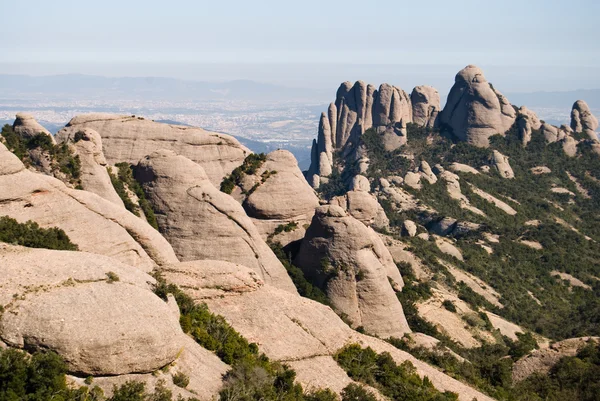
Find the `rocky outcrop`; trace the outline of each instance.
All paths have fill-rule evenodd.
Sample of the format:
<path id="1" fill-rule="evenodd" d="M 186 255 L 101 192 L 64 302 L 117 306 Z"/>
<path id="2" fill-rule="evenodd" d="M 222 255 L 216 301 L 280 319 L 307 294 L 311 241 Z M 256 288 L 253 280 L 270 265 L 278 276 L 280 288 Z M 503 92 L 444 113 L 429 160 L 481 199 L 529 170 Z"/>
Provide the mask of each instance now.
<path id="1" fill-rule="evenodd" d="M 578 100 L 573 105 L 571 113 L 571 128 L 574 132 L 587 134 L 591 140 L 598 143 L 598 134 L 595 132 L 598 128 L 599 124 L 598 120 L 591 112 L 586 102 L 582 100 Z"/>
<path id="2" fill-rule="evenodd" d="M 152 227 L 123 208 L 90 192 L 70 189 L 63 183 L 55 178 L 25 170 L 23 164 L 0 143 L 0 215 L 7 215 L 21 222 L 32 220 L 36 222 L 42 227 L 57 227 L 63 229 L 72 241 L 83 251 L 109 256 L 126 264 L 150 271 L 158 264 L 171 263 L 178 260 L 168 242 Z"/>
<path id="3" fill-rule="evenodd" d="M 498 134 L 503 135 L 509 130 L 516 120 L 517 113 L 507 99 L 490 84 L 485 78 L 482 70 L 475 66 L 469 65 L 459 72 L 456 76 L 454 85 L 450 91 L 447 102 L 441 114 L 441 123 L 445 125 L 457 139 L 479 147 L 489 147 L 489 137 Z"/>
<path id="4" fill-rule="evenodd" d="M 360 221 L 367 226 L 379 229 L 383 229 L 389 226 L 389 220 L 383 209 L 375 197 L 366 191 L 358 190 L 348 191 L 345 195 L 333 198 L 331 203 L 340 207 L 349 213 L 351 216 Z"/>
<path id="5" fill-rule="evenodd" d="M 531 141 L 532 131 L 540 129 L 542 124 L 535 112 L 531 111 L 527 107 L 523 106 L 518 110 L 518 117 L 517 121 L 519 133 L 521 139 L 524 147 Z"/>
<path id="6" fill-rule="evenodd" d="M 120 206 L 124 206 L 123 202 L 116 192 L 111 182 L 107 169 L 107 163 L 103 153 L 102 142 L 100 135 L 95 131 L 91 129 L 76 130 L 70 129 L 63 129 L 56 137 L 58 144 L 67 144 L 74 155 L 78 155 L 81 161 L 81 185 L 84 190 L 94 193 Z"/>
<path id="7" fill-rule="evenodd" d="M 581 338 L 573 338 L 557 342 L 546 348 L 535 350 L 530 354 L 522 358 L 515 363 L 513 367 L 512 377 L 514 382 L 519 382 L 525 379 L 534 373 L 547 374 L 550 370 L 561 358 L 569 356 L 575 356 L 579 350 L 587 344 L 600 341 L 600 337 L 583 337 Z"/>
<path id="8" fill-rule="evenodd" d="M 328 307 L 311 300 L 297 296 L 262 283 L 253 270 L 238 265 L 212 266 L 213 261 L 196 261 L 167 266 L 162 271 L 166 279 L 186 289 L 195 300 L 205 302 L 213 313 L 219 313 L 239 332 L 251 342 L 258 343 L 260 350 L 272 360 L 288 364 L 297 374 L 298 381 L 306 388 L 331 388 L 338 393 L 352 381 L 331 357 L 346 344 L 357 343 L 365 347 L 370 346 L 377 352 L 388 352 L 398 364 L 408 360 L 415 366 L 417 374 L 428 377 L 435 387 L 443 391 L 458 392 L 460 400 L 469 401 L 475 398 L 481 401 L 487 401 L 491 399 L 446 375 L 382 340 L 358 333 L 350 328 Z M 215 288 L 226 289 L 221 291 Z"/>
<path id="9" fill-rule="evenodd" d="M 386 338 L 391 336 L 400 337 L 405 333 L 410 331 L 394 289 L 388 280 L 390 278 L 396 290 L 400 290 L 404 284 L 389 252 L 374 231 L 347 214 L 344 210 L 337 206 L 332 205 L 318 208 L 304 239 L 295 262 L 314 283 L 325 290 L 334 307 L 341 313 L 345 313 L 355 327 L 363 326 L 367 332 Z"/>
<path id="10" fill-rule="evenodd" d="M 285 245 L 290 242 L 301 239 L 305 232 L 303 226 L 311 221 L 315 208 L 319 206 L 319 200 L 314 191 L 308 184 L 298 166 L 295 157 L 287 150 L 278 150 L 268 154 L 265 161 L 256 171 L 253 175 L 246 175 L 242 180 L 238 197 L 245 210 L 265 239 L 273 234 L 278 226 L 293 223 L 298 227 L 292 231 L 279 236 L 275 240 Z"/>
<path id="11" fill-rule="evenodd" d="M 514 173 L 509 163 L 508 157 L 495 150 L 494 149 L 492 157 L 492 164 L 498 172 L 502 178 L 510 179 L 514 178 Z"/>
<path id="12" fill-rule="evenodd" d="M 201 166 L 184 157 L 168 150 L 160 150 L 144 158 L 135 169 L 136 178 L 142 185 L 155 211 L 160 230 L 172 245 L 175 252 L 182 261 L 205 259 L 224 260 L 245 265 L 255 270 L 264 281 L 278 287 L 296 293 L 295 288 L 285 269 L 261 237 L 258 231 L 239 203 L 231 197 L 215 188 Z"/>
<path id="13" fill-rule="evenodd" d="M 155 282 L 151 277 L 132 268 L 105 257 L 77 252 L 38 250 L 0 245 L 0 258 L 3 268 L 2 283 L 19 295 L 6 304 L 7 298 L 2 299 L 6 309 L 0 322 L 2 340 L 10 346 L 29 349 L 52 349 L 64 358 L 70 372 L 86 375 L 110 375 L 153 371 L 175 360 L 180 349 L 182 332 L 177 319 L 164 302 L 152 293 L 148 283 Z M 109 271 L 118 281 L 110 282 Z"/>
<path id="14" fill-rule="evenodd" d="M 65 129 L 76 132 L 85 128 L 93 129 L 99 133 L 102 139 L 104 154 L 109 164 L 124 162 L 135 164 L 145 156 L 159 149 L 168 149 L 184 156 L 201 165 L 214 185 L 218 187 L 224 177 L 241 164 L 250 151 L 239 143 L 236 139 L 228 135 L 206 131 L 200 128 L 159 123 L 139 117 L 104 114 L 85 114 L 74 117 L 67 125 Z"/>
<path id="15" fill-rule="evenodd" d="M 204 349 L 182 333 L 178 320 L 178 314 L 172 312 L 170 304 L 165 303 L 152 293 L 153 278 L 139 270 L 108 257 L 95 254 L 19 247 L 0 243 L 0 263 L 2 267 L 0 300 L 5 312 L 0 318 L 0 338 L 12 347 L 25 348 L 29 351 L 40 349 L 56 351 L 65 361 L 69 372 L 84 377 L 94 374 L 94 385 L 100 386 L 107 395 L 111 394 L 113 385 L 122 385 L 128 380 L 145 382 L 151 390 L 158 380 L 167 378 L 165 385 L 176 394 L 192 398 L 192 391 L 203 399 L 211 399 L 221 388 L 223 375 L 229 368 L 212 353 Z M 173 370 L 190 376 L 190 383 L 184 391 L 173 385 L 170 376 Z M 168 364 L 174 367 L 167 376 L 156 372 Z M 80 386 L 84 385 L 83 378 L 69 376 L 69 380 Z"/>
<path id="16" fill-rule="evenodd" d="M 53 143 L 55 143 L 55 140 L 51 133 L 48 130 L 38 123 L 32 115 L 24 113 L 18 113 L 15 120 L 13 124 L 13 128 L 14 132 L 18 134 L 23 138 L 27 139 L 31 138 L 36 135 L 42 133 L 47 135 L 51 138 Z"/>
<path id="17" fill-rule="evenodd" d="M 378 89 L 361 81 L 354 83 L 344 82 L 337 91 L 336 101 L 330 104 L 328 111 L 321 114 L 319 125 L 318 140 L 313 142 L 310 167 L 306 174 L 306 178 L 313 187 L 319 186 L 322 177 L 327 177 L 332 173 L 333 153 L 341 151 L 345 160 L 358 163 L 365 157 L 361 144 L 360 136 L 373 127 L 381 136 L 385 149 L 389 151 L 394 150 L 407 143 L 407 123 L 413 122 L 413 105 L 410 96 L 400 88 L 387 84 L 382 84 Z M 439 94 L 431 87 L 417 87 L 413 93 L 418 102 L 419 124 L 424 126 L 435 125 L 439 108 Z"/>
<path id="18" fill-rule="evenodd" d="M 439 125 L 438 117 L 441 109 L 440 104 L 440 96 L 437 90 L 430 86 L 418 86 L 413 89 L 411 95 L 413 122 L 418 125 L 429 128 L 435 128 Z"/>

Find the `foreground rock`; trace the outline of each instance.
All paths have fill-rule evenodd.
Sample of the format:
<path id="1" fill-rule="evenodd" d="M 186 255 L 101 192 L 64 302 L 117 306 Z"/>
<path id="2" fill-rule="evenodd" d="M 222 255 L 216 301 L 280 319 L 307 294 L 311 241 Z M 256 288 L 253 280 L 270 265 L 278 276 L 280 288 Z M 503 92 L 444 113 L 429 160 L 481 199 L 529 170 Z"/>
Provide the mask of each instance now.
<path id="1" fill-rule="evenodd" d="M 446 124 L 451 130 L 453 135 L 458 139 L 479 147 L 489 147 L 489 137 L 498 134 L 504 135 L 511 127 L 516 119 L 516 112 L 508 100 L 487 81 L 481 69 L 473 65 L 469 65 L 459 72 L 456 76 L 454 85 L 449 93 L 447 102 L 441 115 L 441 123 Z"/>
<path id="2" fill-rule="evenodd" d="M 0 244 L 0 264 L 4 273 L 0 277 L 0 303 L 6 311 L 0 319 L 1 339 L 9 345 L 31 351 L 40 348 L 55 351 L 66 361 L 69 372 L 81 377 L 70 376 L 70 380 L 80 386 L 84 385 L 83 378 L 94 374 L 94 384 L 104 389 L 107 395 L 111 395 L 113 385 L 122 385 L 128 380 L 147 382 L 147 388 L 152 389 L 158 380 L 163 379 L 170 390 L 185 397 L 194 395 L 172 384 L 170 374 L 155 373 L 166 365 L 172 365 L 171 372 L 182 372 L 191 378 L 187 388 L 203 400 L 209 400 L 218 393 L 222 383 L 222 376 L 229 368 L 212 353 L 204 349 L 182 333 L 178 320 L 178 314 L 173 312 L 172 307 L 155 296 L 150 289 L 155 279 L 139 270 L 108 257 L 86 253 L 27 248 Z"/>
<path id="3" fill-rule="evenodd" d="M 389 352 L 398 364 L 408 360 L 415 366 L 418 374 L 427 376 L 440 391 L 452 391 L 458 393 L 460 400 L 470 401 L 474 398 L 483 401 L 492 399 L 476 391 L 383 341 L 376 338 L 360 334 L 350 328 L 328 307 L 311 300 L 272 287 L 261 282 L 253 270 L 229 263 L 229 267 L 206 260 L 178 264 L 165 267 L 163 273 L 166 279 L 184 288 L 197 301 L 206 302 L 210 310 L 223 316 L 239 332 L 251 342 L 256 342 L 260 348 L 270 359 L 286 363 L 297 372 L 297 379 L 306 388 L 331 388 L 338 392 L 352 381 L 331 357 L 346 344 L 355 343 L 371 347 L 378 352 Z"/>
<path id="4" fill-rule="evenodd" d="M 152 227 L 123 208 L 90 192 L 74 190 L 66 187 L 64 183 L 54 178 L 26 170 L 18 158 L 6 149 L 4 145 L 0 145 L 0 215 L 7 215 L 21 222 L 32 220 L 36 222 L 42 227 L 57 227 L 63 229 L 72 241 L 83 251 L 109 256 L 119 261 L 149 272 L 157 265 L 176 262 L 177 258 L 168 242 Z"/>
<path id="5" fill-rule="evenodd" d="M 78 155 L 81 161 L 81 186 L 87 191 L 92 192 L 120 206 L 124 206 L 123 202 L 116 192 L 111 182 L 107 169 L 107 163 L 103 153 L 102 141 L 100 135 L 95 131 L 91 129 L 84 129 L 76 132 L 72 130 L 62 130 L 57 136 L 57 140 L 59 144 L 67 144 L 75 155 Z"/>
<path id="6" fill-rule="evenodd" d="M 183 261 L 202 259 L 224 260 L 245 265 L 255 270 L 264 281 L 278 287 L 296 293 L 295 288 L 285 269 L 261 237 L 258 231 L 239 203 L 231 197 L 215 188 L 201 166 L 184 157 L 167 150 L 160 150 L 144 158 L 135 169 L 136 178 L 142 184 L 155 211 L 159 227 L 171 244 L 179 258 Z"/>
<path id="7" fill-rule="evenodd" d="M 104 148 L 104 154 L 109 164 L 124 162 L 135 164 L 145 156 L 159 149 L 168 149 L 185 156 L 202 166 L 212 183 L 218 187 L 224 177 L 241 164 L 250 151 L 229 135 L 211 132 L 199 128 L 159 123 L 139 117 L 104 114 L 85 114 L 74 117 L 63 130 L 73 133 L 86 128 L 92 129 L 98 132 L 101 136 Z"/>
<path id="8" fill-rule="evenodd" d="M 399 337 L 410 331 L 400 304 L 388 279 L 390 278 L 397 291 L 401 289 L 403 282 L 399 272 L 385 246 L 374 231 L 347 214 L 338 206 L 325 206 L 317 209 L 316 213 L 303 241 L 295 262 L 319 287 L 324 288 L 334 307 L 341 313 L 346 314 L 354 327 L 363 326 L 366 331 L 384 338 L 392 336 Z"/>

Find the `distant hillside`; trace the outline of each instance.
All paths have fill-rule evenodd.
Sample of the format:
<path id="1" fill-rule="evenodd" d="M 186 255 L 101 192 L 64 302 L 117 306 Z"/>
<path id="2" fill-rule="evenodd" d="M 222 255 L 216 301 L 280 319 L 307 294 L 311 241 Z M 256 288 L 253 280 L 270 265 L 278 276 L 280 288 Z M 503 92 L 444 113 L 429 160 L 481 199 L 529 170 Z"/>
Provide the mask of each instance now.
<path id="1" fill-rule="evenodd" d="M 0 90 L 4 98 L 13 96 L 17 98 L 39 97 L 52 97 L 56 98 L 67 97 L 91 97 L 99 99 L 105 98 L 134 99 L 142 96 L 146 99 L 217 100 L 229 99 L 261 101 L 312 99 L 325 98 L 325 93 L 317 90 L 302 88 L 294 88 L 246 80 L 238 80 L 223 82 L 211 82 L 189 81 L 170 78 L 154 77 L 109 77 L 75 74 L 44 76 L 10 75 L 0 74 Z"/>

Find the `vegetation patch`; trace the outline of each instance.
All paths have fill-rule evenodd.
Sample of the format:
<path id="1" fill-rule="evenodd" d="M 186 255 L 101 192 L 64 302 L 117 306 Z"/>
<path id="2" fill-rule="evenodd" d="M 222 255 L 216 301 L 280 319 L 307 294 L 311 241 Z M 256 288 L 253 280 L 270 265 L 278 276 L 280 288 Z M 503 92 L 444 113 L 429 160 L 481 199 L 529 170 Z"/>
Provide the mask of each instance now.
<path id="1" fill-rule="evenodd" d="M 56 228 L 41 228 L 36 222 L 28 221 L 25 223 L 20 223 L 16 220 L 7 216 L 0 216 L 0 241 L 2 242 L 34 248 L 43 248 L 57 250 L 67 250 L 74 251 L 78 250 L 78 246 L 71 242 L 68 236 L 62 229 Z"/>
<path id="2" fill-rule="evenodd" d="M 233 170 L 232 173 L 221 182 L 220 189 L 223 193 L 231 194 L 236 185 L 240 185 L 242 180 L 245 175 L 252 175 L 256 173 L 259 168 L 263 165 L 266 160 L 266 155 L 263 153 L 258 154 L 252 153 L 246 157 L 242 165 Z M 263 172 L 262 179 L 262 183 L 272 174 L 276 174 L 275 170 L 273 172 L 264 172 L 268 174 L 266 176 Z M 251 189 L 247 195 L 251 194 L 257 188 L 259 184 Z"/>

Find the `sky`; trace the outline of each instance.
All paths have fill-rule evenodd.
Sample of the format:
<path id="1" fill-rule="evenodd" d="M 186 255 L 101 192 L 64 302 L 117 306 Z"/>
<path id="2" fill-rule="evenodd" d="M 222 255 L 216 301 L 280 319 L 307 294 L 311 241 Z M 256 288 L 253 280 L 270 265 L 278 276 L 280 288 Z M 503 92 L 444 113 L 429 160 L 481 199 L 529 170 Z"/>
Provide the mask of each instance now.
<path id="1" fill-rule="evenodd" d="M 22 73 L 36 75 L 63 73 L 80 73 L 119 76 L 165 76 L 202 80 L 250 79 L 293 85 L 320 86 L 343 80 L 372 79 L 376 81 L 408 80 L 435 81 L 444 76 L 448 86 L 457 70 L 468 64 L 475 64 L 494 74 L 495 81 L 511 83 L 510 91 L 559 90 L 600 87 L 600 1 L 594 0 L 490 0 L 365 1 L 345 0 L 261 1 L 105 0 L 101 1 L 35 0 L 2 0 L 0 12 L 5 17 L 0 25 L 0 73 Z"/>

